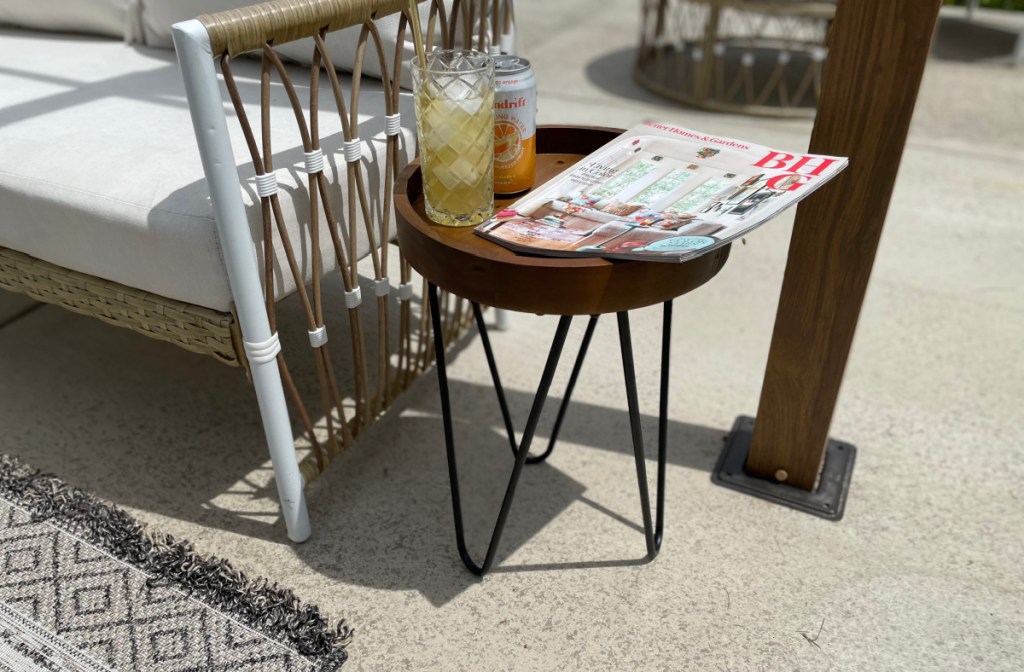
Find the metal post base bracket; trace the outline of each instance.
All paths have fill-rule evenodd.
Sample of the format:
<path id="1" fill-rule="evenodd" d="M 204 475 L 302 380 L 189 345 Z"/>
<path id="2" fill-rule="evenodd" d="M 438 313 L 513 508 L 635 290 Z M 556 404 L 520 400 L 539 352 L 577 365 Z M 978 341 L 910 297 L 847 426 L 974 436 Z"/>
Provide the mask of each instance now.
<path id="1" fill-rule="evenodd" d="M 826 449 L 824 463 L 817 490 L 807 491 L 774 480 L 751 476 L 745 472 L 744 468 L 751 443 L 755 418 L 740 415 L 735 423 L 712 474 L 712 483 L 832 521 L 839 521 L 843 517 L 856 454 L 856 446 L 830 439 Z"/>

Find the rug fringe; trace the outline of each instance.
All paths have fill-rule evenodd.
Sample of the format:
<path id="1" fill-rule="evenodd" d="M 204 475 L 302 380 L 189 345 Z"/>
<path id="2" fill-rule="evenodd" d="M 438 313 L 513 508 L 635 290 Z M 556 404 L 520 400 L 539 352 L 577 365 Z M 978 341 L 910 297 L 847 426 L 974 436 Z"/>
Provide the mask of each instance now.
<path id="1" fill-rule="evenodd" d="M 150 531 L 132 516 L 80 489 L 68 485 L 56 477 L 32 468 L 12 456 L 0 454 L 0 495 L 31 513 L 34 519 L 54 524 L 149 574 L 151 584 L 174 586 L 209 605 L 234 616 L 247 625 L 288 646 L 319 666 L 321 672 L 337 671 L 347 659 L 347 648 L 355 631 L 343 620 L 332 625 L 314 605 L 304 604 L 290 591 L 262 578 L 252 580 L 224 559 L 200 556 L 190 543 L 177 540 L 169 535 Z"/>

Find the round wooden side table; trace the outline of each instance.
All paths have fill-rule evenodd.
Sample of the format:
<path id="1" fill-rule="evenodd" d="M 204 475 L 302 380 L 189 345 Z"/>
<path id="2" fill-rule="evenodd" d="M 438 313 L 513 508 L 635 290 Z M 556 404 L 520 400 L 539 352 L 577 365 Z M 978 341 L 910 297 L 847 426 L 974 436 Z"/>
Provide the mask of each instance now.
<path id="1" fill-rule="evenodd" d="M 472 227 L 458 228 L 435 225 L 426 217 L 422 195 L 422 180 L 418 162 L 413 162 L 400 174 L 395 190 L 398 241 L 405 258 L 427 281 L 458 550 L 467 569 L 480 576 L 491 568 L 524 465 L 542 461 L 551 454 L 599 315 L 616 312 L 648 559 L 655 558 L 662 538 L 672 300 L 704 284 L 719 272 L 729 257 L 729 245 L 683 263 L 616 261 L 599 258 L 559 258 L 519 254 L 477 236 Z M 477 564 L 466 549 L 438 296 L 438 287 L 471 301 L 515 462 L 483 564 Z M 513 427 L 479 305 L 561 317 L 520 443 L 516 445 Z M 628 317 L 630 310 L 662 303 L 663 313 L 656 522 L 652 523 Z M 538 127 L 538 186 L 617 136 L 620 130 L 563 126 Z M 591 316 L 545 452 L 530 456 L 529 449 L 574 315 Z M 495 200 L 499 209 L 516 199 Z"/>

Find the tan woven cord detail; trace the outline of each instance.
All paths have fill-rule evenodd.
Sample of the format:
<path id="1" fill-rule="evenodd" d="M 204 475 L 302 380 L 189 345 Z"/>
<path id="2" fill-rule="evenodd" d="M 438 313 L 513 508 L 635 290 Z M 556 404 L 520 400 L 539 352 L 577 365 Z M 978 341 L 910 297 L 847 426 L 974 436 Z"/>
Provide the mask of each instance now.
<path id="1" fill-rule="evenodd" d="M 408 0 L 276 0 L 217 13 L 200 15 L 198 19 L 208 30 L 215 56 L 225 53 L 233 56 L 261 48 L 268 43 L 279 45 L 298 39 L 312 36 L 322 29 L 331 32 L 398 12 L 408 7 Z"/>
<path id="2" fill-rule="evenodd" d="M 187 350 L 212 357 L 231 366 L 239 366 L 244 360 L 233 315 L 178 301 L 56 265 L 7 248 L 0 247 L 0 288 L 25 294 L 36 300 L 61 306 L 73 312 L 95 317 L 109 324 L 128 328 L 152 338 L 172 343 Z"/>
<path id="3" fill-rule="evenodd" d="M 277 194 L 261 197 L 265 302 L 272 330 L 278 330 L 273 278 L 282 271 L 292 274 L 309 332 L 323 328 L 325 316 L 322 282 L 338 283 L 345 293 L 360 289 L 360 281 L 383 282 L 396 262 L 399 279 L 392 279 L 391 286 L 412 281 L 412 271 L 399 252 L 398 260 L 391 260 L 394 210 L 393 186 L 401 166 L 399 136 L 388 136 L 385 155 L 376 162 L 385 188 L 380 210 L 373 209 L 364 160 L 340 163 L 335 176 L 329 162 L 324 169 L 307 175 L 308 208 L 299 213 L 311 260 L 312 280 L 306 284 Z M 426 302 L 401 301 L 395 310 L 396 291 L 382 295 L 364 291 L 362 304 L 347 309 L 348 334 L 331 334 L 330 342 L 311 348 L 319 387 L 319 415 L 326 426 L 326 438 L 317 436 L 312 418 L 287 366 L 284 352 L 278 355 L 278 365 L 291 405 L 310 442 L 311 457 L 299 466 L 306 482 L 318 476 L 433 360 Z M 281 85 L 305 153 L 320 150 L 321 77 L 327 76 L 333 111 L 339 118 L 344 142 L 358 139 L 362 63 L 368 57 L 384 64 L 382 70 L 392 77 L 382 82 L 386 115 L 399 112 L 399 87 L 393 82 L 401 76 L 403 40 L 409 19 L 403 11 L 399 24 L 399 39 L 393 54 L 385 53 L 379 31 L 372 21 L 362 23 L 350 87 L 345 91 L 324 41 L 327 32 L 322 21 L 306 21 L 303 30 L 314 27 L 311 34 L 286 33 L 290 36 L 315 38 L 308 82 L 296 83 L 270 44 L 256 45 L 247 37 L 246 49 L 262 48 L 263 60 L 258 133 L 249 118 L 231 68 L 231 46 L 220 58 L 221 72 L 257 176 L 273 172 L 273 140 L 270 134 L 271 84 L 274 79 Z M 450 343 L 470 325 L 472 314 L 463 301 L 444 294 L 442 302 L 443 331 Z M 349 13 L 331 15 L 337 25 L 389 5 L 381 2 L 344 3 Z M 328 234 L 338 270 L 323 277 L 320 240 Z M 360 277 L 359 260 L 352 257 L 361 234 L 371 243 L 364 273 L 372 270 L 372 278 Z M 437 36 L 451 35 L 441 3 L 432 0 L 431 23 L 438 22 Z M 340 352 L 353 373 L 352 380 L 340 380 L 335 374 L 334 358 Z M 331 180 L 345 184 L 348 201 L 336 209 L 328 195 L 338 190 Z M 275 268 L 275 239 L 284 254 L 284 269 Z M 309 90 L 308 118 L 297 93 Z M 254 6 L 246 10 L 302 4 L 294 2 Z M 220 25 L 225 25 L 226 13 L 217 15 Z M 261 27 L 250 34 L 264 35 Z M 397 315 L 397 326 L 393 324 L 392 311 Z M 274 33 L 275 44 L 283 33 Z"/>

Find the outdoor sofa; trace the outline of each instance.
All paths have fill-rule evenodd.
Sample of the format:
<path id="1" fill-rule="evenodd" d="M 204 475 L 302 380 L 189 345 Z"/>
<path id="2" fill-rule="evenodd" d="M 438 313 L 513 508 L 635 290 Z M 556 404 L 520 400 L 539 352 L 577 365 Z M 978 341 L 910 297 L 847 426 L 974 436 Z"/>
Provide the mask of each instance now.
<path id="1" fill-rule="evenodd" d="M 391 85 L 391 79 L 409 84 L 404 61 L 414 56 L 404 0 L 279 0 L 254 7 L 244 0 L 58 0 L 47 3 L 0 0 L 0 288 L 66 307 L 209 356 L 248 373 L 257 393 L 289 539 L 303 542 L 310 534 L 303 487 L 380 414 L 431 360 L 419 285 L 395 247 L 391 188 L 398 170 L 416 154 L 411 93 Z M 488 49 L 502 34 L 507 49 L 512 29 L 511 0 L 428 0 L 420 6 L 421 21 L 431 44 L 458 42 Z M 307 411 L 291 379 L 277 335 L 275 304 L 297 292 L 306 317 L 311 351 L 321 380 L 317 411 Z M 296 460 L 294 430 L 304 432 L 313 448 L 301 464 Z M 453 299 L 445 315 L 447 328 L 457 331 L 466 319 Z M 323 305 L 323 285 L 338 284 L 344 305 Z M 346 328 L 325 333 L 325 313 L 341 313 Z M 270 40 L 287 64 L 279 68 L 265 43 Z M 310 62 L 330 59 L 335 70 L 310 68 Z M 251 131 L 248 140 L 237 116 L 244 109 Z M 322 34 L 324 49 L 317 57 L 311 36 Z M 312 91 L 318 91 L 316 123 L 310 116 Z M 261 85 L 261 53 L 269 81 Z M 227 92 L 224 60 L 234 84 Z M 339 363 L 351 376 L 335 376 Z M 255 49 L 256 58 L 235 57 Z"/>

